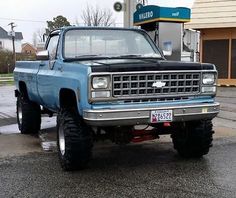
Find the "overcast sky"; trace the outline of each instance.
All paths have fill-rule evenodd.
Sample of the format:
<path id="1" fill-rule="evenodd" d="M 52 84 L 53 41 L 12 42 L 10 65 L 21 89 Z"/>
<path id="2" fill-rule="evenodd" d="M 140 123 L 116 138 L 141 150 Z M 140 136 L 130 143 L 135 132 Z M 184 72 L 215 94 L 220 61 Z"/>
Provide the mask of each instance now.
<path id="1" fill-rule="evenodd" d="M 23 32 L 24 42 L 32 42 L 33 33 L 37 31 L 38 29 L 46 27 L 46 21 L 49 20 L 59 15 L 64 15 L 73 25 L 77 20 L 82 24 L 81 15 L 83 10 L 87 4 L 97 6 L 101 8 L 108 8 L 113 10 L 113 4 L 118 1 L 122 2 L 122 0 L 2 0 L 1 3 L 0 22 L 0 26 L 9 32 L 9 28 L 8 24 L 13 21 L 18 25 L 14 30 Z M 154 5 L 166 6 L 170 7 L 183 6 L 191 7 L 194 0 L 149 0 L 148 3 Z M 114 17 L 116 22 L 120 25 L 123 23 L 123 14 L 121 13 L 114 12 Z"/>

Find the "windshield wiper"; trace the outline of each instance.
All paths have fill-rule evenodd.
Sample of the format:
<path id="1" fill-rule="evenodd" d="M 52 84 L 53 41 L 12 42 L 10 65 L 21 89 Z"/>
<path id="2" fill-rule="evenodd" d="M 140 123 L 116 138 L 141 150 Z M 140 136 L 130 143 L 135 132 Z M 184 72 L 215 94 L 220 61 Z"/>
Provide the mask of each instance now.
<path id="1" fill-rule="evenodd" d="M 102 56 L 98 54 L 88 54 L 86 55 L 79 55 L 74 57 L 75 59 L 84 58 L 95 57 Z"/>
<path id="2" fill-rule="evenodd" d="M 98 54 L 91 54 L 89 55 L 82 55 L 76 56 L 72 58 L 67 58 L 63 61 L 71 62 L 72 61 L 89 60 L 91 59 L 92 60 L 103 59 L 107 59 L 111 58 L 109 56 L 105 56 Z"/>
<path id="3" fill-rule="evenodd" d="M 141 55 L 133 54 L 129 54 L 125 55 L 113 56 L 113 58 L 132 58 L 143 57 Z"/>
<path id="4" fill-rule="evenodd" d="M 108 58 L 112 59 L 119 58 L 133 58 L 142 57 L 142 55 L 132 54 L 122 55 L 112 56 L 108 56 L 100 54 L 91 54 L 89 55 L 83 55 L 75 56 L 75 59 L 79 59 L 82 58 L 80 59 L 89 58 Z"/>
<path id="5" fill-rule="evenodd" d="M 134 58 L 138 58 L 151 59 L 155 58 L 156 59 L 164 59 L 160 56 L 161 57 L 157 56 L 147 55 L 133 54 L 129 54 L 125 55 L 114 56 L 111 58 L 132 58 L 130 59 Z"/>

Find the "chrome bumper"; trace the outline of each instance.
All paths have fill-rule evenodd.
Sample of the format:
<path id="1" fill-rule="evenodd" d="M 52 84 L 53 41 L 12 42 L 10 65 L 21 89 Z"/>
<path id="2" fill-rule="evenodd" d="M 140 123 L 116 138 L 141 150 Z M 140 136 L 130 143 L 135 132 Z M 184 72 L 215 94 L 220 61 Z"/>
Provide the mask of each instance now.
<path id="1" fill-rule="evenodd" d="M 160 110 L 173 110 L 173 122 L 178 122 L 196 120 L 207 119 L 211 119 L 215 117 L 219 112 L 220 104 L 216 102 L 209 104 L 196 104 L 188 105 L 174 106 L 162 107 L 152 108 L 130 109 L 119 109 L 85 110 L 83 112 L 83 117 L 86 123 L 92 126 L 118 126 L 133 125 L 146 124 L 150 124 L 150 117 L 151 111 Z"/>

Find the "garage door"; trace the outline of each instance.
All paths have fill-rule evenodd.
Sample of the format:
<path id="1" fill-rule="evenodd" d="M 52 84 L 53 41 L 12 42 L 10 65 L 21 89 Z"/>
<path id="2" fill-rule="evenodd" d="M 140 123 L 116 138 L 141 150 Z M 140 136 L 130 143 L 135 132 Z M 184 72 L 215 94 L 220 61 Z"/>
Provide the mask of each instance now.
<path id="1" fill-rule="evenodd" d="M 212 63 L 216 65 L 218 72 L 218 78 L 224 79 L 228 78 L 228 66 L 229 48 L 229 40 L 204 40 L 203 43 L 203 62 Z M 234 59 L 236 62 L 235 58 Z"/>
<path id="2" fill-rule="evenodd" d="M 236 39 L 233 39 L 232 42 L 232 50 L 231 65 L 231 78 L 234 79 L 236 78 Z"/>

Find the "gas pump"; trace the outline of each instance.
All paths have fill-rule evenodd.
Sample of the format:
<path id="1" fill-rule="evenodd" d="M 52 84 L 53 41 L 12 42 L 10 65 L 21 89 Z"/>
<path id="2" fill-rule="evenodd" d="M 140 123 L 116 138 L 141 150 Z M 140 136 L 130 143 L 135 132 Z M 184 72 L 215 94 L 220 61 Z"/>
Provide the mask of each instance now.
<path id="1" fill-rule="evenodd" d="M 151 5 L 143 6 L 138 3 L 136 12 L 134 14 L 134 25 L 139 26 L 143 29 L 147 31 L 150 36 L 154 41 L 158 47 L 162 50 L 168 60 L 176 60 L 180 61 L 181 59 L 182 46 L 183 34 L 183 24 L 190 21 L 191 10 L 188 8 L 178 7 L 176 8 L 162 7 Z"/>

